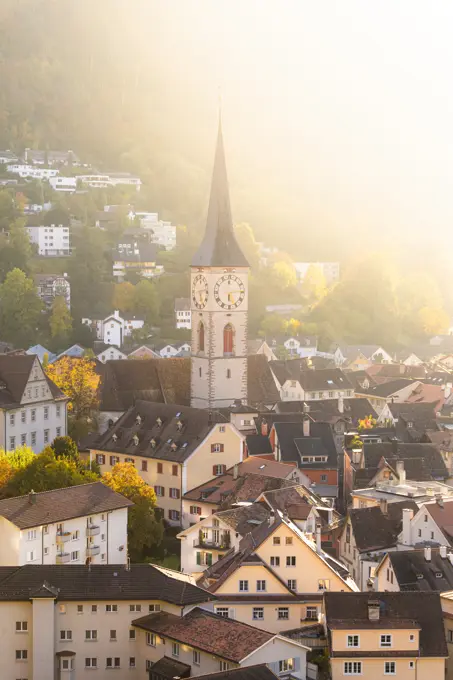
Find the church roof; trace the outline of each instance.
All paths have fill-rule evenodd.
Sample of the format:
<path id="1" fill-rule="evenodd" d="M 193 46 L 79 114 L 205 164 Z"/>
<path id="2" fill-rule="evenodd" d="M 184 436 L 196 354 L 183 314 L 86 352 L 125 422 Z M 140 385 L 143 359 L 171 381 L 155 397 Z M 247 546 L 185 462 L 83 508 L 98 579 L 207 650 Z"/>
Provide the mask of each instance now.
<path id="1" fill-rule="evenodd" d="M 248 267 L 249 265 L 237 241 L 234 233 L 231 210 L 222 131 L 220 120 L 212 179 L 205 235 L 201 244 L 192 261 L 192 266 L 225 266 L 232 267 L 237 266 Z"/>

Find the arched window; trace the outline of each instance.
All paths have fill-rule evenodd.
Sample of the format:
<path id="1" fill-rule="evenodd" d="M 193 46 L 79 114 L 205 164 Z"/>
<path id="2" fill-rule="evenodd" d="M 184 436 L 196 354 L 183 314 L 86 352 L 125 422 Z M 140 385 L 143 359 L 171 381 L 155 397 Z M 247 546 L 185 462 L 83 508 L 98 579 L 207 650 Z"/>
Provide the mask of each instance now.
<path id="1" fill-rule="evenodd" d="M 234 332 L 232 324 L 228 323 L 224 328 L 223 335 L 224 350 L 224 354 L 234 354 Z"/>
<path id="2" fill-rule="evenodd" d="M 204 326 L 203 322 L 200 322 L 198 330 L 198 350 L 200 351 L 204 351 L 205 347 L 205 333 Z"/>

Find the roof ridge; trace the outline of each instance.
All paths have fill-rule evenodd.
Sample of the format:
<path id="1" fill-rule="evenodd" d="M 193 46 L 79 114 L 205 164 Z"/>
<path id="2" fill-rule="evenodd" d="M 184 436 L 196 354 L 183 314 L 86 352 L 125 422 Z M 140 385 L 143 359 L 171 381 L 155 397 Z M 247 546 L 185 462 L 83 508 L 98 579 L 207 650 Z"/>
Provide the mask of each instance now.
<path id="1" fill-rule="evenodd" d="M 14 500 L 20 498 L 24 498 L 28 496 L 32 493 L 36 495 L 36 496 L 51 493 L 58 491 L 65 491 L 71 488 L 81 487 L 85 487 L 90 485 L 101 484 L 105 487 L 110 489 L 114 493 L 120 493 L 115 491 L 102 482 L 102 480 L 98 480 L 91 482 L 84 482 L 70 486 L 64 487 L 60 487 L 56 489 L 50 489 L 36 492 L 32 490 L 31 491 L 21 495 L 12 497 L 8 497 L 0 499 L 0 504 L 4 501 L 9 501 Z M 123 495 L 122 493 L 118 495 Z"/>

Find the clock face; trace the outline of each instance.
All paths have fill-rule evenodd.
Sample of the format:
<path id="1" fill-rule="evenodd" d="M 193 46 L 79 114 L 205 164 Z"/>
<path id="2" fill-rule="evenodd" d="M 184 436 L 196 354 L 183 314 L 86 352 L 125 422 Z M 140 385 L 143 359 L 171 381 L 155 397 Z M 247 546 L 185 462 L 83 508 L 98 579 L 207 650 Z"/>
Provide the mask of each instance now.
<path id="1" fill-rule="evenodd" d="M 206 278 L 203 275 L 199 274 L 194 277 L 192 284 L 192 299 L 194 304 L 198 309 L 202 309 L 206 306 L 208 298 L 208 283 Z"/>
<path id="2" fill-rule="evenodd" d="M 245 297 L 245 287 L 240 278 L 233 274 L 224 274 L 216 283 L 214 289 L 214 296 L 218 305 L 224 309 L 230 310 L 235 309 L 242 303 Z"/>

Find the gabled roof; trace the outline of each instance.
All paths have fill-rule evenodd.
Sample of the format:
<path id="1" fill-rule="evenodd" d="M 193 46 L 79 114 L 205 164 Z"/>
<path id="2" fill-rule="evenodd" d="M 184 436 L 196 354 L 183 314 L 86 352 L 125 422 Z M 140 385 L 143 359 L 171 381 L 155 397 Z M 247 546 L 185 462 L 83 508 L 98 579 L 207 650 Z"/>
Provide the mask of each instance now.
<path id="1" fill-rule="evenodd" d="M 403 460 L 405 463 L 411 459 L 423 460 L 423 464 L 433 479 L 447 479 L 449 475 L 441 454 L 435 445 L 431 444 L 416 443 L 384 442 L 373 444 L 365 443 L 363 450 L 365 463 L 363 467 L 370 468 L 377 468 L 382 457 L 384 457 L 389 461 Z M 410 479 L 409 473 L 406 478 Z"/>
<path id="2" fill-rule="evenodd" d="M 0 354 L 0 407 L 16 407 L 20 405 L 24 392 L 26 386 L 29 379 L 31 370 L 35 361 L 39 361 L 35 355 L 30 355 L 25 354 Z M 45 377 L 53 398 L 64 400 L 66 398 L 62 391 L 46 376 Z"/>
<path id="3" fill-rule="evenodd" d="M 208 410 L 192 408 L 188 406 L 156 403 L 151 401 L 138 400 L 135 405 L 120 417 L 99 440 L 96 446 L 97 450 L 122 453 L 177 462 L 183 462 L 194 452 L 214 427 L 216 419 Z M 137 360 L 137 364 L 144 363 Z M 238 433 L 238 437 L 243 436 Z"/>
<path id="4" fill-rule="evenodd" d="M 389 548 L 395 546 L 397 542 L 397 538 L 402 529 L 402 515 L 403 509 L 412 509 L 414 513 L 418 512 L 418 507 L 415 501 L 409 500 L 397 502 L 388 504 L 388 509 L 387 514 L 382 513 L 380 506 L 376 506 L 365 508 L 352 509 L 348 512 L 357 548 L 359 552 L 365 552 Z"/>
<path id="5" fill-rule="evenodd" d="M 222 617 L 197 607 L 183 617 L 165 612 L 156 613 L 133 620 L 132 625 L 147 631 L 153 632 L 163 637 L 171 639 L 233 662 L 237 664 L 274 638 L 273 634 L 229 618 Z"/>
<path id="6" fill-rule="evenodd" d="M 101 482 L 94 482 L 60 489 L 24 495 L 0 500 L 0 515 L 21 529 L 56 523 L 71 519 L 110 511 L 135 505 L 134 503 L 122 495 L 112 490 Z"/>
<path id="7" fill-rule="evenodd" d="M 390 397 L 394 394 L 408 386 L 412 384 L 415 388 L 417 384 L 417 381 L 405 379 L 406 378 L 400 378 L 372 386 L 367 390 L 363 389 L 361 393 L 370 395 L 370 397 L 377 397 L 386 398 Z"/>
<path id="8" fill-rule="evenodd" d="M 434 502 L 425 503 L 423 507 L 430 514 L 432 518 L 444 535 L 446 540 L 449 544 L 453 545 L 453 501 L 444 500 L 446 501 L 440 503 Z"/>
<path id="9" fill-rule="evenodd" d="M 219 124 L 217 141 L 211 185 L 211 189 L 205 234 L 202 242 L 192 260 L 192 266 L 221 266 L 233 266 L 250 267 L 235 237 L 232 218 L 224 148 L 221 123 L 219 119 Z"/>
<path id="10" fill-rule="evenodd" d="M 275 422 L 274 427 L 277 435 L 281 458 L 283 462 L 290 462 L 295 461 L 301 470 L 320 469 L 338 469 L 338 456 L 332 431 L 330 425 L 324 422 L 315 422 L 310 423 L 310 434 L 308 437 L 304 435 L 302 422 Z M 319 462 L 301 463 L 302 456 L 327 456 L 327 462 Z"/>
<path id="11" fill-rule="evenodd" d="M 0 568 L 0 601 L 24 601 L 29 599 L 32 593 L 39 592 L 44 584 L 58 593 L 58 601 L 108 600 L 160 600 L 177 605 L 187 605 L 201 603 L 214 598 L 210 593 L 192 584 L 186 579 L 179 579 L 179 572 L 173 576 L 170 570 L 162 570 L 150 564 L 133 564 L 128 567 L 121 565 L 76 565 L 69 567 L 65 565 L 29 565 L 13 568 Z"/>
<path id="12" fill-rule="evenodd" d="M 425 657 L 448 657 L 448 652 L 445 637 L 440 597 L 438 593 L 380 592 L 360 593 L 326 592 L 324 596 L 327 629 L 381 629 L 402 628 L 406 627 L 420 630 L 420 656 Z M 370 621 L 368 617 L 368 604 L 370 602 L 379 601 L 379 621 Z M 380 651 L 376 651 L 375 655 L 379 657 Z"/>
<path id="13" fill-rule="evenodd" d="M 395 574 L 399 587 L 401 591 L 419 591 L 444 592 L 453 589 L 453 565 L 448 555 L 444 558 L 441 557 L 440 552 L 438 548 L 431 548 L 430 557 L 429 562 L 425 556 L 425 549 L 388 552 L 388 558 Z"/>
<path id="14" fill-rule="evenodd" d="M 346 390 L 352 390 L 352 386 L 344 372 L 338 368 L 324 369 L 307 369 L 305 363 L 300 359 L 293 359 L 289 360 L 281 360 L 269 362 L 270 367 L 281 386 L 288 380 L 298 380 L 305 391 L 323 391 Z"/>
<path id="15" fill-rule="evenodd" d="M 369 359 L 379 350 L 384 350 L 380 345 L 370 345 L 364 344 L 362 345 L 340 345 L 339 348 L 343 356 L 348 360 L 353 361 L 361 353 L 365 358 Z"/>
<path id="16" fill-rule="evenodd" d="M 259 434 L 252 434 L 250 435 L 246 435 L 246 443 L 248 452 L 250 456 L 258 456 L 273 453 L 272 445 L 270 441 L 268 436 Z"/>
<path id="17" fill-rule="evenodd" d="M 276 676 L 265 663 L 253 666 L 248 666 L 230 669 L 226 671 L 221 671 L 198 676 L 197 677 L 206 680 L 275 680 Z"/>

